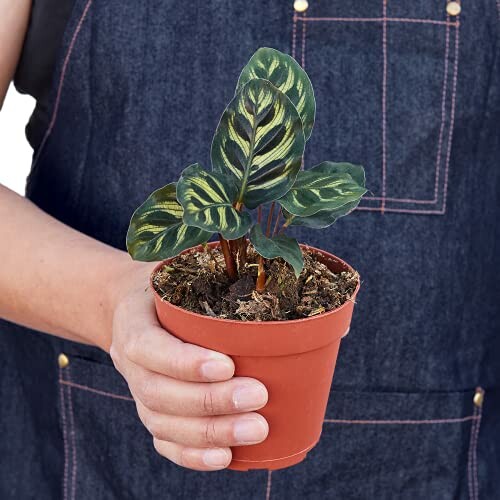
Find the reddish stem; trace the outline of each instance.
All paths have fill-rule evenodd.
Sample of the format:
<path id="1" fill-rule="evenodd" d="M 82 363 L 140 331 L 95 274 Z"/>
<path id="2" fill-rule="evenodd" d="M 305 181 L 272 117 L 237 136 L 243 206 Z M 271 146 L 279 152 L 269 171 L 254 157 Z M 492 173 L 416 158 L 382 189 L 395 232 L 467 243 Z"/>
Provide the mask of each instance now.
<path id="1" fill-rule="evenodd" d="M 219 239 L 226 266 L 226 270 L 228 275 L 231 279 L 237 279 L 237 272 L 235 262 L 233 257 L 227 240 L 225 240 L 219 233 Z"/>
<path id="2" fill-rule="evenodd" d="M 260 224 L 262 220 L 262 205 L 259 205 L 257 211 L 257 223 Z"/>
<path id="3" fill-rule="evenodd" d="M 258 265 L 258 274 L 256 284 L 256 291 L 260 293 L 261 293 L 265 290 L 266 278 L 266 274 L 264 268 L 264 260 L 262 256 L 259 256 Z"/>
<path id="4" fill-rule="evenodd" d="M 275 202 L 272 202 L 269 212 L 267 220 L 266 235 L 269 239 L 270 236 L 272 219 L 274 214 L 274 212 Z"/>
<path id="5" fill-rule="evenodd" d="M 282 214 L 282 209 L 280 206 L 276 220 L 273 231 L 272 235 L 273 237 L 277 234 L 280 221 Z"/>

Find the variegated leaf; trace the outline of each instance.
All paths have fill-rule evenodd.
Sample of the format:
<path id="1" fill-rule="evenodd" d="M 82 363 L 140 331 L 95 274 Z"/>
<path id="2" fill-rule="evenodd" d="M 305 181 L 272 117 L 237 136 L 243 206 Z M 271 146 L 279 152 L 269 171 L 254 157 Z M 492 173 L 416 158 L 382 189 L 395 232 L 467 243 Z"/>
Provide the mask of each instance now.
<path id="1" fill-rule="evenodd" d="M 295 106 L 302 120 L 304 129 L 305 139 L 308 140 L 311 134 L 315 118 L 316 105 L 313 88 L 310 80 L 307 74 L 297 62 L 297 61 L 290 56 L 274 49 L 265 47 L 257 50 L 251 58 L 243 70 L 240 76 L 237 87 L 237 92 L 249 81 L 256 78 L 260 78 L 268 80 L 289 98 Z"/>
<path id="2" fill-rule="evenodd" d="M 177 197 L 184 210 L 183 217 L 184 223 L 207 231 L 218 232 L 226 239 L 236 239 L 244 235 L 248 230 L 252 223 L 249 213 L 236 210 L 233 206 L 238 190 L 232 176 L 216 172 L 210 173 L 201 168 L 198 164 L 194 164 L 184 170 L 177 184 Z"/>
<path id="3" fill-rule="evenodd" d="M 177 255 L 185 249 L 207 242 L 212 233 L 193 227 L 188 226 L 182 221 L 183 210 L 176 198 L 176 183 L 171 183 L 153 192 L 141 206 L 133 213 L 128 230 L 126 242 L 128 251 L 135 260 L 144 261 L 154 261 L 166 259 Z"/>
<path id="4" fill-rule="evenodd" d="M 306 217 L 295 216 L 285 210 L 283 210 L 287 225 L 292 226 L 303 226 L 316 229 L 324 228 L 333 224 L 337 219 L 346 215 L 353 211 L 358 205 L 361 199 L 359 198 L 340 207 L 334 210 L 321 210 L 313 215 Z M 359 186 L 365 187 L 365 172 L 362 166 L 345 163 L 340 163 L 324 162 L 315 167 L 316 170 L 331 173 L 332 175 L 344 173 L 348 173 L 356 181 Z"/>
<path id="5" fill-rule="evenodd" d="M 306 217 L 295 216 L 284 210 L 283 211 L 287 226 L 302 226 L 317 229 L 325 228 L 336 222 L 336 220 L 350 213 L 358 206 L 360 199 L 353 202 L 348 203 L 335 210 L 322 210 L 310 216 Z"/>
<path id="6" fill-rule="evenodd" d="M 214 137 L 211 154 L 213 171 L 220 173 L 230 172 L 236 181 L 238 191 L 236 201 L 254 209 L 261 204 L 278 198 L 285 194 L 293 184 L 300 168 L 305 142 L 302 122 L 296 109 L 288 97 L 266 80 L 260 79 L 253 79 L 243 86 L 230 103 L 223 114 Z"/>
<path id="7" fill-rule="evenodd" d="M 249 234 L 249 238 L 255 249 L 261 256 L 268 259 L 272 259 L 280 257 L 292 266 L 297 277 L 300 275 L 304 264 L 302 252 L 296 240 L 283 235 L 279 235 L 271 238 L 265 236 L 260 225 L 256 224 L 252 228 Z"/>
<path id="8" fill-rule="evenodd" d="M 359 178 L 359 167 L 347 164 L 337 164 L 329 162 L 324 162 L 309 170 L 299 172 L 296 181 L 290 190 L 278 201 L 285 210 L 294 215 L 304 217 L 310 216 L 322 210 L 336 210 L 349 203 L 359 200 L 366 192 L 364 185 L 360 185 L 352 176 L 351 172 Z"/>

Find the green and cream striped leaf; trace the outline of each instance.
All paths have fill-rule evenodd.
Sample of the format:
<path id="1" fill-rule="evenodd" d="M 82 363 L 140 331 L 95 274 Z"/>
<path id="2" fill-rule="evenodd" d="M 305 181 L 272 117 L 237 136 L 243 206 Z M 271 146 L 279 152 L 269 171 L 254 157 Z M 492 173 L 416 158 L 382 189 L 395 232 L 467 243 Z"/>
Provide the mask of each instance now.
<path id="1" fill-rule="evenodd" d="M 240 76 L 237 87 L 237 92 L 249 81 L 256 78 L 259 78 L 268 80 L 291 100 L 298 112 L 302 120 L 304 129 L 305 139 L 308 140 L 312 132 L 315 118 L 316 105 L 313 88 L 310 80 L 307 74 L 293 57 L 271 48 L 264 47 L 257 50 L 244 68 Z"/>
<path id="2" fill-rule="evenodd" d="M 302 226 L 315 229 L 320 229 L 325 228 L 333 224 L 340 218 L 350 213 L 358 206 L 360 199 L 358 200 L 344 205 L 336 210 L 322 210 L 310 216 L 306 217 L 295 216 L 283 209 L 283 213 L 286 221 L 286 226 Z"/>
<path id="3" fill-rule="evenodd" d="M 302 252 L 296 240 L 283 235 L 279 235 L 271 238 L 265 236 L 260 225 L 256 224 L 252 228 L 249 234 L 249 238 L 255 249 L 260 255 L 267 259 L 272 259 L 280 257 L 292 266 L 297 277 L 299 276 L 303 268 L 304 264 Z"/>
<path id="4" fill-rule="evenodd" d="M 305 144 L 302 121 L 295 107 L 288 97 L 266 80 L 260 79 L 253 79 L 243 86 L 230 103 L 223 114 L 213 140 L 211 154 L 213 171 L 219 173 L 231 173 L 235 180 L 238 192 L 235 201 L 242 203 L 249 208 L 255 208 L 259 205 L 276 199 L 285 194 L 293 184 L 300 168 Z"/>
<path id="5" fill-rule="evenodd" d="M 278 201 L 286 211 L 296 216 L 307 217 L 323 210 L 336 210 L 345 205 L 359 200 L 366 192 L 363 173 L 363 185 L 359 184 L 353 177 L 351 173 L 360 179 L 359 166 L 351 165 L 352 169 L 346 164 L 339 164 L 343 166 L 329 162 L 324 162 L 309 170 L 299 172 L 296 181 L 290 190 Z"/>
<path id="6" fill-rule="evenodd" d="M 331 225 L 338 219 L 352 212 L 358 205 L 361 199 L 360 198 L 352 202 L 347 203 L 339 208 L 332 210 L 321 210 L 313 215 L 306 217 L 295 216 L 283 209 L 283 211 L 286 221 L 286 225 L 291 226 L 302 226 L 317 229 L 325 228 Z M 365 172 L 363 166 L 355 165 L 348 163 L 340 163 L 324 162 L 315 167 L 316 170 L 330 173 L 334 175 L 338 173 L 348 173 L 356 181 L 359 186 L 365 187 Z"/>
<path id="7" fill-rule="evenodd" d="M 207 242 L 212 233 L 193 227 L 187 226 L 183 221 L 183 210 L 176 198 L 176 183 L 171 183 L 153 192 L 147 199 L 134 213 L 131 219 L 126 239 L 127 249 L 130 254 L 135 260 L 144 261 L 156 261 L 166 259 L 177 255 L 188 248 Z"/>
<path id="8" fill-rule="evenodd" d="M 197 163 L 186 168 L 182 173 L 177 185 L 177 197 L 184 210 L 183 215 L 184 223 L 190 226 L 194 226 L 206 231 L 218 232 L 226 239 L 230 240 L 239 238 L 247 232 L 252 223 L 249 213 L 236 210 L 233 206 L 238 190 L 233 178 L 229 175 L 215 172 L 210 173 L 201 168 Z"/>

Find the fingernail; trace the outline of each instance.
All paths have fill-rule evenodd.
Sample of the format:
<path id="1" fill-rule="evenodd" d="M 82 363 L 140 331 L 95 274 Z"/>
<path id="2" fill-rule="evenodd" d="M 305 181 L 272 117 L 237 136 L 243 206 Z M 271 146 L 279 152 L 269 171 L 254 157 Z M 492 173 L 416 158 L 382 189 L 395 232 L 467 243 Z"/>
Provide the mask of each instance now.
<path id="1" fill-rule="evenodd" d="M 208 380 L 218 380 L 231 378 L 233 374 L 233 366 L 226 361 L 220 360 L 221 361 L 211 360 L 207 361 L 201 365 L 201 372 L 202 376 Z"/>
<path id="2" fill-rule="evenodd" d="M 251 410 L 260 408 L 266 404 L 267 400 L 267 391 L 262 385 L 250 384 L 249 385 L 238 387 L 233 394 L 233 403 L 237 410 L 238 409 Z"/>
<path id="3" fill-rule="evenodd" d="M 234 437 L 239 444 L 251 444 L 261 442 L 266 438 L 268 430 L 265 424 L 259 418 L 247 418 L 243 419 L 239 419 L 235 424 L 233 429 Z"/>
<path id="4" fill-rule="evenodd" d="M 230 458 L 228 454 L 225 450 L 221 449 L 209 449 L 203 453 L 203 461 L 205 465 L 216 468 L 225 467 L 229 462 Z"/>

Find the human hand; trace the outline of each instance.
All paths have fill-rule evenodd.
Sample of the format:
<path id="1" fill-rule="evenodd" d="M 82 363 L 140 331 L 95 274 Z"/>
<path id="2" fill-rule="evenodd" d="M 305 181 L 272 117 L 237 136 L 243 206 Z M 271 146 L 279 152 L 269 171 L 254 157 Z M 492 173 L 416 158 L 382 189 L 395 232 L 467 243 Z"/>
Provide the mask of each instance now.
<path id="1" fill-rule="evenodd" d="M 232 455 L 229 447 L 261 443 L 268 435 L 268 425 L 264 417 L 254 412 L 266 404 L 268 396 L 265 386 L 255 379 L 244 377 L 234 377 L 234 364 L 230 357 L 223 354 L 183 342 L 165 331 L 158 322 L 151 292 L 147 287 L 152 265 L 138 264 L 134 269 L 117 282 L 120 292 L 115 294 L 117 298 L 114 310 L 110 354 L 116 368 L 125 378 L 135 401 L 140 419 L 152 435 L 155 448 L 163 456 L 177 464 L 194 470 L 207 471 L 223 469 L 229 465 Z"/>

